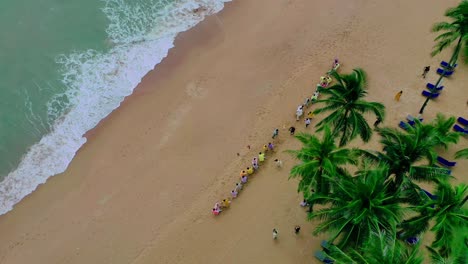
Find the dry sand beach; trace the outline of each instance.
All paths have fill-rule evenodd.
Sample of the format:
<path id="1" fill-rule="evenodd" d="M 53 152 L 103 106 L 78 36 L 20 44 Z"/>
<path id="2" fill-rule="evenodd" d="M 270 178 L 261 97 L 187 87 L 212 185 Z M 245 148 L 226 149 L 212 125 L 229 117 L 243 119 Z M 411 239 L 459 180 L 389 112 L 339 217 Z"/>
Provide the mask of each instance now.
<path id="1" fill-rule="evenodd" d="M 359 66 L 367 71 L 369 81 L 368 100 L 383 102 L 388 116 L 382 125 L 395 126 L 409 114 L 416 115 L 425 98 L 420 95 L 427 81 L 434 81 L 437 77 L 434 71 L 441 59 L 448 59 L 449 50 L 434 58 L 429 56 L 435 35 L 430 33 L 430 27 L 435 22 L 444 20 L 443 14 L 446 9 L 457 4 L 458 0 L 394 0 L 390 1 L 348 0 L 313 1 L 309 0 L 237 0 L 227 4 L 223 11 L 180 35 L 166 59 L 146 76 L 134 94 L 88 135 L 89 141 L 79 152 L 65 173 L 51 178 L 6 215 L 0 216 L 0 264 L 47 263 L 130 263 L 134 264 L 169 263 L 314 263 L 313 253 L 318 247 L 321 237 L 312 237 L 313 223 L 307 223 L 305 211 L 298 205 L 302 198 L 296 191 L 296 180 L 288 180 L 288 172 L 294 162 L 283 150 L 301 147 L 288 133 L 287 128 L 293 124 L 301 131 L 306 131 L 302 122 L 296 123 L 294 116 L 296 106 L 313 93 L 318 80 L 330 67 L 336 56 L 342 61 L 341 74 Z M 460 65 L 455 75 L 444 83 L 446 88 L 438 99 L 429 103 L 423 118 L 430 120 L 438 112 L 468 118 L 466 85 L 468 81 L 467 65 Z M 267 154 L 267 160 L 228 210 L 215 219 L 210 212 L 215 201 L 228 197 L 239 175 L 263 145 L 271 141 L 271 133 L 277 126 L 280 130 L 279 137 L 272 142 L 277 146 L 275 155 Z M 457 181 L 466 181 L 467 161 L 460 161 L 453 173 Z M 451 160 L 455 151 L 468 145 L 466 138 L 461 138 L 458 146 L 439 152 Z M 425 80 L 419 77 L 427 64 L 433 69 Z M 285 166 L 278 170 L 271 161 L 278 156 Z M 273 242 L 270 231 L 275 227 L 279 230 L 279 239 Z M 399 90 L 404 91 L 399 103 L 392 99 Z M 302 227 L 300 235 L 295 235 L 293 228 L 297 224 Z M 316 117 L 308 131 L 313 132 L 313 127 L 321 117 Z M 372 148 L 379 137 L 375 137 L 366 147 Z"/>

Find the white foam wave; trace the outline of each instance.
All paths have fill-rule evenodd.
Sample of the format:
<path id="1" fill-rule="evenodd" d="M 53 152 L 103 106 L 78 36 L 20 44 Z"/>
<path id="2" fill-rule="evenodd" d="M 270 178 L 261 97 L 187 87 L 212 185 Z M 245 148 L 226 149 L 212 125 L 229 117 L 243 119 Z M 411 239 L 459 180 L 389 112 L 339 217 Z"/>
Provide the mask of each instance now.
<path id="1" fill-rule="evenodd" d="M 43 183 L 51 176 L 64 172 L 77 151 L 87 140 L 82 136 L 121 104 L 125 96 L 129 96 L 147 72 L 148 72 L 166 56 L 177 34 L 194 26 L 206 16 L 220 11 L 228 0 L 181 0 L 169 4 L 158 0 L 129 4 L 123 0 L 105 0 L 105 7 L 103 11 L 109 18 L 110 24 L 107 30 L 110 40 L 116 45 L 108 52 L 102 53 L 91 50 L 60 56 L 57 60 L 63 67 L 63 81 L 69 90 L 64 94 L 58 95 L 48 104 L 50 117 L 54 119 L 52 132 L 42 137 L 41 141 L 31 147 L 16 169 L 8 174 L 0 185 L 0 215 L 10 211 L 16 203 L 36 189 L 38 185 Z M 65 103 L 68 111 L 58 117 L 59 109 L 63 109 Z"/>

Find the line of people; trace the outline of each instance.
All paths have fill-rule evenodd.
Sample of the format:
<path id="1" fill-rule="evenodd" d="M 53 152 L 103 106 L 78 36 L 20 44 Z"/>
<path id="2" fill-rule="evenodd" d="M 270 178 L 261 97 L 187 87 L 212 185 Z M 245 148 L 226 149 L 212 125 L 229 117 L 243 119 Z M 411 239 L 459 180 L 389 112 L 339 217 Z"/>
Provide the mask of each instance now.
<path id="1" fill-rule="evenodd" d="M 216 202 L 212 210 L 212 214 L 216 216 L 220 214 L 224 210 L 230 207 L 232 200 L 236 198 L 247 183 L 250 177 L 254 175 L 259 169 L 259 165 L 265 161 L 267 152 L 274 152 L 274 144 L 270 142 L 262 146 L 262 151 L 259 152 L 258 157 L 254 157 L 252 160 L 252 165 L 248 167 L 240 172 L 240 178 L 239 182 L 236 182 L 233 191 L 231 189 L 230 198 L 224 198 L 221 202 Z M 320 94 L 318 90 L 318 87 L 328 87 L 332 81 L 331 77 L 327 73 L 326 76 L 322 76 L 319 83 L 316 90 L 310 98 L 306 98 L 303 104 L 299 105 L 296 111 L 296 121 L 299 121 L 303 114 L 304 108 L 309 106 L 317 101 Z M 311 120 L 314 116 L 313 112 L 309 111 L 305 120 L 305 126 L 306 128 L 311 124 Z M 332 70 L 336 71 L 340 66 L 338 59 L 335 59 L 332 65 Z M 275 139 L 279 134 L 279 130 L 277 127 L 273 132 L 272 139 Z M 281 160 L 275 159 L 275 163 L 278 168 L 282 167 L 283 164 Z M 296 128 L 292 125 L 289 129 L 290 135 L 294 135 Z M 250 144 L 246 147 L 250 150 Z M 238 157 L 241 154 L 237 153 Z"/>
<path id="2" fill-rule="evenodd" d="M 273 143 L 269 142 L 268 144 L 263 145 L 262 150 L 258 154 L 258 156 L 254 157 L 250 166 L 245 169 L 240 171 L 239 181 L 235 183 L 235 187 L 232 191 L 231 189 L 230 198 L 226 198 L 219 202 L 216 202 L 212 210 L 212 214 L 216 216 L 220 214 L 224 210 L 230 207 L 230 205 L 233 199 L 237 198 L 239 194 L 246 184 L 248 183 L 249 177 L 253 176 L 259 169 L 261 163 L 265 161 L 267 152 L 273 153 L 275 148 Z M 275 163 L 277 167 L 282 167 L 282 161 L 278 159 L 274 159 Z M 279 134 L 279 130 L 275 128 L 273 139 Z M 250 145 L 248 147 L 250 150 Z"/>

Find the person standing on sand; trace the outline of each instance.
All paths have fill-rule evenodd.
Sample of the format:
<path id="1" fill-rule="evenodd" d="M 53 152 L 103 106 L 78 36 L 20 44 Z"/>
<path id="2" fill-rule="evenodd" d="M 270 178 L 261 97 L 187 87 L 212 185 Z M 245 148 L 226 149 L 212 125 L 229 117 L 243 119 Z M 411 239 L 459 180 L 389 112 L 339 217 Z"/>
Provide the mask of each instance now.
<path id="1" fill-rule="evenodd" d="M 270 141 L 268 144 L 268 149 L 273 152 L 274 148 L 274 146 Z"/>
<path id="2" fill-rule="evenodd" d="M 236 183 L 235 189 L 238 193 L 239 192 L 241 191 L 243 187 L 242 186 L 242 182 L 238 183 Z"/>
<path id="3" fill-rule="evenodd" d="M 241 179 L 241 183 L 245 185 L 246 184 L 248 180 L 247 176 L 242 176 Z"/>
<path id="4" fill-rule="evenodd" d="M 236 190 L 232 190 L 231 193 L 232 198 L 237 198 L 238 192 Z"/>
<path id="5" fill-rule="evenodd" d="M 275 161 L 277 167 L 280 168 L 282 167 L 282 161 L 278 159 L 273 160 Z"/>
<path id="6" fill-rule="evenodd" d="M 377 128 L 378 126 L 382 121 L 382 120 L 379 116 L 376 121 L 374 123 L 374 127 Z"/>
<path id="7" fill-rule="evenodd" d="M 264 153 L 266 153 L 268 151 L 268 147 L 265 143 L 265 146 L 264 144 L 262 148 Z"/>
<path id="8" fill-rule="evenodd" d="M 404 91 L 399 91 L 395 96 L 395 98 L 394 99 L 398 102 L 399 101 L 401 96 L 403 92 Z"/>
<path id="9" fill-rule="evenodd" d="M 430 66 L 425 66 L 423 72 L 422 76 L 425 80 L 427 74 L 430 70 Z"/>
<path id="10" fill-rule="evenodd" d="M 296 113 L 296 121 L 299 121 L 301 116 L 303 115 L 303 107 L 304 106 L 300 105 L 297 110 Z"/>
<path id="11" fill-rule="evenodd" d="M 272 233 L 273 235 L 273 239 L 276 240 L 278 236 L 278 231 L 274 228 Z"/>
<path id="12" fill-rule="evenodd" d="M 296 236 L 298 234 L 299 234 L 301 227 L 298 225 L 296 225 L 294 229 L 295 231 Z"/>
<path id="13" fill-rule="evenodd" d="M 254 172 L 254 171 L 253 167 L 247 167 L 246 171 L 248 175 L 252 175 Z"/>
<path id="14" fill-rule="evenodd" d="M 261 152 L 259 152 L 258 157 L 259 162 L 263 162 L 265 159 L 265 154 Z"/>
<path id="15" fill-rule="evenodd" d="M 289 129 L 290 135 L 294 135 L 295 131 L 295 127 L 293 126 L 292 125 Z"/>
<path id="16" fill-rule="evenodd" d="M 273 133 L 272 138 L 273 139 L 275 139 L 277 137 L 279 133 L 279 129 L 276 128 Z"/>
<path id="17" fill-rule="evenodd" d="M 305 121 L 305 127 L 307 128 L 311 123 L 311 119 L 310 118 L 306 118 Z"/>

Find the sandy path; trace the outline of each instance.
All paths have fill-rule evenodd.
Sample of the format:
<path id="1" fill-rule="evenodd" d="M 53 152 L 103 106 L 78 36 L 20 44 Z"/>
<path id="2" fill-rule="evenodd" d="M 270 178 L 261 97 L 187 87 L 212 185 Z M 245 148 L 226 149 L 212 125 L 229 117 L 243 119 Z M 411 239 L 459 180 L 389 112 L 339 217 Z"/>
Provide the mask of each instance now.
<path id="1" fill-rule="evenodd" d="M 425 0 L 402 1 L 319 1 L 239 0 L 229 4 L 223 12 L 180 36 L 167 59 L 146 77 L 135 93 L 93 132 L 90 140 L 77 155 L 66 173 L 53 178 L 22 202 L 11 212 L 0 218 L 0 263 L 303 263 L 308 262 L 320 239 L 310 236 L 313 226 L 305 221 L 305 214 L 298 204 L 300 197 L 296 192 L 296 182 L 287 180 L 289 167 L 294 163 L 282 150 L 300 147 L 286 133 L 286 128 L 293 123 L 294 110 L 306 95 L 310 95 L 319 76 L 328 69 L 333 58 L 337 56 L 343 61 L 343 72 L 359 66 L 369 73 L 369 99 L 384 102 L 389 116 L 384 124 L 394 125 L 408 113 L 415 114 L 424 100 L 420 94 L 426 82 L 419 77 L 423 67 L 429 63 L 435 69 L 439 58 L 429 58 L 433 36 L 429 32 L 430 25 L 442 18 L 443 10 L 456 4 L 456 0 L 432 1 L 423 8 Z M 279 171 L 268 160 L 229 211 L 214 219 L 209 213 L 214 201 L 226 196 L 231 189 L 241 168 L 245 167 L 260 146 L 268 142 L 274 127 L 281 128 L 277 154 L 285 163 L 285 167 Z M 445 83 L 447 88 L 439 99 L 428 106 L 425 118 L 430 118 L 440 111 L 455 115 L 466 115 L 466 93 L 462 92 L 463 83 L 468 83 L 467 66 L 460 66 L 454 78 Z M 274 243 L 270 237 L 273 226 L 280 230 L 280 239 Z M 444 154 L 450 160 L 456 149 L 466 145 L 466 139 L 461 139 L 460 147 L 451 149 Z M 404 89 L 400 103 L 393 102 L 393 94 Z M 466 171 L 467 162 L 463 160 L 453 173 Z M 303 228 L 299 236 L 293 235 L 293 226 L 299 223 Z M 246 144 L 253 145 L 253 150 L 247 152 Z M 437 78 L 432 71 L 427 80 Z"/>

